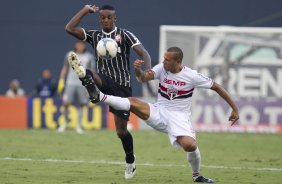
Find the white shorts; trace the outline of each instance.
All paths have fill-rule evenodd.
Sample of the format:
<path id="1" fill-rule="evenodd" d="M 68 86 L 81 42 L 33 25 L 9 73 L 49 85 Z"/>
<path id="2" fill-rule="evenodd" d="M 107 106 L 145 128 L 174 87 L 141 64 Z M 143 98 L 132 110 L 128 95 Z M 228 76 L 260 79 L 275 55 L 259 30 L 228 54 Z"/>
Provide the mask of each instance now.
<path id="1" fill-rule="evenodd" d="M 189 117 L 188 113 L 180 111 L 172 111 L 163 107 L 157 103 L 153 104 L 149 103 L 150 109 L 150 117 L 145 121 L 148 125 L 157 130 L 168 134 L 170 142 L 173 146 L 180 147 L 181 147 L 177 141 L 177 137 L 180 136 L 187 136 L 191 137 L 196 140 L 196 136 L 195 131 L 190 121 L 190 117 Z"/>

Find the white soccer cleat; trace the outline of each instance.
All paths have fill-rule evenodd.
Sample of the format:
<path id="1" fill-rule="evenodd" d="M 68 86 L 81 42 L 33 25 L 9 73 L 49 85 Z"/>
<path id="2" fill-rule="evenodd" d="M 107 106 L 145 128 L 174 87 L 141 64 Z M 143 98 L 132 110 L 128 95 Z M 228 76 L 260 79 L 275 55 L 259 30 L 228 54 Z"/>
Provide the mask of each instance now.
<path id="1" fill-rule="evenodd" d="M 62 126 L 61 124 L 57 130 L 60 134 L 61 133 L 65 132 L 65 131 L 67 127 L 67 125 L 66 124 L 62 124 Z"/>
<path id="2" fill-rule="evenodd" d="M 80 78 L 81 78 L 85 77 L 86 73 L 86 71 L 84 67 L 82 66 L 78 57 L 77 54 L 71 51 L 68 55 L 68 61 L 70 65 L 74 71 L 78 76 Z"/>
<path id="3" fill-rule="evenodd" d="M 82 128 L 80 127 L 76 127 L 76 132 L 79 134 L 83 134 L 84 132 Z"/>
<path id="4" fill-rule="evenodd" d="M 125 179 L 130 179 L 134 177 L 136 173 L 136 167 L 135 163 L 136 159 L 134 155 L 134 157 L 135 159 L 133 163 L 129 164 L 130 163 L 126 163 L 125 172 Z"/>

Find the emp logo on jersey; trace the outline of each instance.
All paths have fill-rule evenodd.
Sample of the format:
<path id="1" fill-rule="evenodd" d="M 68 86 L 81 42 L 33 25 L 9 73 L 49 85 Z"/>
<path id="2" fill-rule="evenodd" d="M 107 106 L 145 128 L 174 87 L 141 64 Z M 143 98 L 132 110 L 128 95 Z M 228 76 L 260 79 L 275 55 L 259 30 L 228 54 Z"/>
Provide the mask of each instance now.
<path id="1" fill-rule="evenodd" d="M 178 96 L 177 93 L 178 95 L 178 90 L 173 87 L 167 89 L 167 94 L 170 99 L 171 100 Z"/>
<path id="2" fill-rule="evenodd" d="M 163 82 L 167 84 L 178 86 L 183 86 L 187 83 L 179 81 L 170 80 L 166 78 L 165 78 Z"/>

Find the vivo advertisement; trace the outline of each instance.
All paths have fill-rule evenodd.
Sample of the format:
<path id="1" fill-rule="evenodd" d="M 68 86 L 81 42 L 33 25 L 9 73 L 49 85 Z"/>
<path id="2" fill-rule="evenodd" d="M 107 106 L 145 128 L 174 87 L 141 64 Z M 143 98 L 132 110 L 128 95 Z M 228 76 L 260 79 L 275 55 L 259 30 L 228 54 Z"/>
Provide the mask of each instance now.
<path id="1" fill-rule="evenodd" d="M 228 117 L 230 113 L 229 108 L 221 98 L 215 93 L 203 91 L 198 91 L 199 95 L 196 97 L 194 112 L 194 120 L 198 129 L 208 131 L 228 131 L 253 132 L 282 132 L 282 60 L 281 49 L 282 45 L 274 37 L 279 35 L 276 33 L 246 33 L 242 32 L 238 33 L 232 31 L 227 33 L 211 33 L 199 37 L 198 55 L 195 64 L 199 72 L 206 74 L 222 85 L 230 93 L 237 103 L 240 110 L 240 119 L 238 125 L 233 127 L 226 126 Z"/>

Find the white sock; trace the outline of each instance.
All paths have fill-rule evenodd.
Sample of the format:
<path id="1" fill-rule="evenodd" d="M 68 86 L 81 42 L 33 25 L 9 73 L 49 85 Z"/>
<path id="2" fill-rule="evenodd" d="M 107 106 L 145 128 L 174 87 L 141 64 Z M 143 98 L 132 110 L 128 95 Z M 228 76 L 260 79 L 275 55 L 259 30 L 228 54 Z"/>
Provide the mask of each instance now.
<path id="1" fill-rule="evenodd" d="M 101 92 L 100 93 L 100 101 L 102 101 L 114 108 L 114 109 L 119 110 L 129 111 L 130 109 L 130 100 L 129 102 L 128 98 L 119 97 L 110 95 L 106 95 Z"/>
<path id="2" fill-rule="evenodd" d="M 187 152 L 187 159 L 191 166 L 192 170 L 192 174 L 193 178 L 197 178 L 200 174 L 200 167 L 201 159 L 200 152 L 197 146 L 197 149 L 195 151 L 191 152 Z"/>

